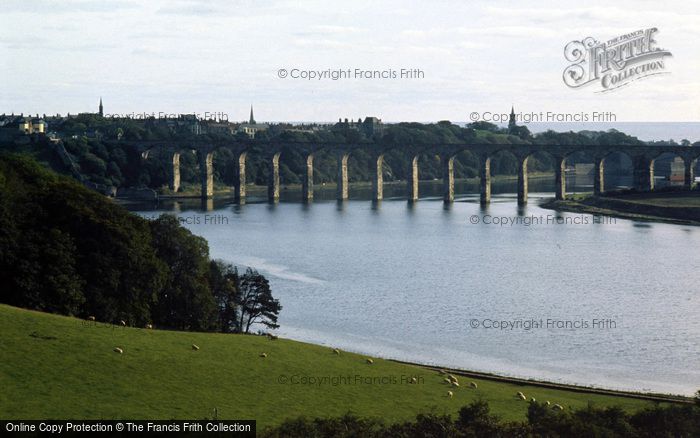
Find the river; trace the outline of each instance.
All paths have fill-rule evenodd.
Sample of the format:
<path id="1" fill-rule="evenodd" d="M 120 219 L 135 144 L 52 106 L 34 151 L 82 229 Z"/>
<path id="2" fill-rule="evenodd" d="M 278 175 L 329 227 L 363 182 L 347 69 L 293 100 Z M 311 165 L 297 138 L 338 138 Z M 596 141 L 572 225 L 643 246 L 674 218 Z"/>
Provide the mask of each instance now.
<path id="1" fill-rule="evenodd" d="M 192 232 L 209 240 L 211 256 L 242 266 L 253 266 L 269 278 L 274 294 L 282 302 L 280 336 L 383 357 L 551 381 L 617 389 L 690 395 L 700 388 L 700 256 L 700 228 L 658 223 L 645 223 L 571 213 L 560 213 L 538 207 L 538 201 L 552 196 L 553 180 L 531 180 L 529 204 L 521 209 L 514 198 L 515 181 L 494 182 L 492 203 L 486 208 L 479 206 L 478 187 L 471 183 L 456 184 L 457 202 L 444 206 L 438 182 L 421 182 L 421 201 L 410 205 L 403 197 L 405 185 L 386 186 L 385 200 L 376 206 L 369 201 L 369 188 L 351 189 L 349 202 L 336 203 L 332 190 L 317 189 L 316 201 L 309 206 L 297 202 L 300 195 L 283 190 L 281 203 L 273 206 L 254 197 L 241 207 L 226 199 L 216 200 L 211 210 L 204 210 L 198 201 L 172 201 L 133 209 L 146 217 L 174 211 Z M 572 190 L 590 190 L 590 180 L 568 182 Z"/>

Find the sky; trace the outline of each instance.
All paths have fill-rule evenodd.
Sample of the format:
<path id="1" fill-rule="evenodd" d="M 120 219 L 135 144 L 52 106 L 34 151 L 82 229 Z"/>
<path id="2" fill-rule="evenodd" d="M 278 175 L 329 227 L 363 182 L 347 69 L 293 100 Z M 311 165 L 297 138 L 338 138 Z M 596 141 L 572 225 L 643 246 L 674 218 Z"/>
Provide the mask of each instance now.
<path id="1" fill-rule="evenodd" d="M 506 1 L 325 1 L 249 0 L 215 1 L 187 0 L 162 1 L 4 0 L 0 12 L 0 113 L 60 114 L 96 111 L 101 96 L 107 113 L 224 113 L 232 122 L 247 119 L 251 103 L 258 121 L 333 121 L 339 118 L 379 117 L 385 121 L 468 121 L 474 111 L 481 119 L 516 108 L 517 112 L 572 114 L 614 113 L 616 121 L 700 121 L 700 3 L 640 0 L 623 2 Z M 569 64 L 563 53 L 568 42 L 590 37 L 603 41 L 640 29 L 658 27 L 657 45 L 673 53 L 664 59 L 666 74 L 653 76 L 608 93 L 596 93 L 595 87 L 569 88 L 563 82 L 562 73 Z M 333 69 L 394 70 L 404 69 L 421 69 L 423 78 L 317 80 L 293 79 L 290 72 Z M 287 71 L 287 77 L 280 77 L 281 68 Z"/>

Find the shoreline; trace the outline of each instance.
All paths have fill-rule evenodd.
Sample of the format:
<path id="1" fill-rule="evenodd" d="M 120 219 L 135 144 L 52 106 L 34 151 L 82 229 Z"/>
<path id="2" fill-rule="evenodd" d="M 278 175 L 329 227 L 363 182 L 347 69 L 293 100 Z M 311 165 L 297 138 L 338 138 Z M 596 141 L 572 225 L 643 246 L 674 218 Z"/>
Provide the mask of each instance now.
<path id="1" fill-rule="evenodd" d="M 613 194 L 596 197 L 591 195 L 563 200 L 549 199 L 539 203 L 540 207 L 551 210 L 607 216 L 628 220 L 692 226 L 700 226 L 700 192 L 694 191 L 659 191 L 660 192 L 628 193 Z"/>
<path id="2" fill-rule="evenodd" d="M 524 378 L 500 375 L 494 373 L 466 370 L 459 368 L 443 367 L 432 365 L 389 358 L 385 359 L 397 363 L 415 366 L 436 371 L 444 370 L 449 373 L 456 375 L 513 384 L 535 386 L 544 388 L 564 390 L 575 392 L 617 396 L 651 401 L 694 404 L 693 397 L 677 394 L 649 393 L 611 389 L 606 388 L 554 382 L 532 378 Z"/>
<path id="3" fill-rule="evenodd" d="M 504 375 L 486 371 L 477 371 L 465 369 L 400 359 L 368 353 L 358 349 L 341 349 L 344 351 L 365 356 L 379 358 L 392 362 L 417 367 L 435 372 L 444 371 L 453 375 L 516 385 L 526 385 L 549 389 L 568 391 L 580 393 L 612 396 L 630 398 L 649 401 L 690 404 L 695 403 L 693 396 L 673 393 L 648 392 L 600 387 L 571 383 L 563 383 L 535 378 L 520 377 Z M 333 348 L 327 344 L 312 342 L 295 338 L 283 337 L 279 339 L 287 339 L 295 342 L 327 348 Z"/>

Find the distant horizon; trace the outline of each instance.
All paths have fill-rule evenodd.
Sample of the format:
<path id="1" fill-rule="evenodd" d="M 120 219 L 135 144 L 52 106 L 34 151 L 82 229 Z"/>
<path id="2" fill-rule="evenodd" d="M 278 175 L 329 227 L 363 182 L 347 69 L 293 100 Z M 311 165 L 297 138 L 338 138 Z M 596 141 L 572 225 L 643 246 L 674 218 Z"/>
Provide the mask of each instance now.
<path id="1" fill-rule="evenodd" d="M 369 117 L 375 117 L 385 124 L 410 123 L 432 124 L 447 121 L 459 125 L 464 125 L 476 122 L 485 121 L 501 127 L 506 127 L 508 123 L 495 122 L 483 120 L 472 121 L 468 120 L 432 119 L 415 120 L 411 119 L 399 119 L 385 120 L 380 114 L 372 113 L 357 117 L 339 117 L 335 119 L 315 120 L 305 119 L 265 119 L 256 117 L 258 123 L 279 123 L 302 124 L 332 124 L 347 120 L 352 122 Z M 517 121 L 518 126 L 544 125 L 609 124 L 621 123 L 626 124 L 685 124 L 700 123 L 700 119 L 695 120 L 632 120 L 610 121 L 560 121 L 540 122 L 536 121 L 528 122 Z M 97 114 L 99 113 L 85 110 L 73 112 L 61 112 L 53 113 L 33 111 L 29 112 L 5 111 L 0 114 L 4 116 L 15 116 L 34 117 L 38 116 L 55 117 L 77 116 L 83 114 Z M 203 113 L 187 112 L 177 112 L 161 111 L 169 116 L 184 116 L 196 114 L 200 115 Z M 112 113 L 106 112 L 104 119 L 123 119 L 144 120 L 144 117 L 111 117 Z M 239 119 L 222 119 L 217 121 L 236 123 L 247 123 L 248 119 L 244 117 Z M 132 115 L 152 114 L 152 112 L 144 112 L 129 111 L 115 114 Z M 155 117 L 159 118 L 173 118 L 171 117 Z M 211 119 L 201 119 L 206 120 L 215 121 Z"/>
<path id="2" fill-rule="evenodd" d="M 550 129 L 559 132 L 578 131 L 606 131 L 610 129 L 615 129 L 644 141 L 664 141 L 673 140 L 679 142 L 686 139 L 693 143 L 700 141 L 700 120 L 696 121 L 621 121 L 599 122 L 517 122 L 518 125 L 528 127 L 533 134 L 544 132 Z M 307 124 L 329 125 L 336 124 L 338 120 L 262 120 L 257 120 L 258 123 L 302 125 Z M 445 120 L 385 120 L 380 116 L 376 115 L 372 116 L 367 115 L 360 118 L 377 117 L 385 124 L 411 123 L 434 124 Z M 463 127 L 474 122 L 468 121 L 460 121 L 446 120 L 453 124 Z M 218 122 L 247 123 L 247 119 L 227 119 Z M 14 113 L 14 116 L 35 117 L 37 113 Z M 500 128 L 507 128 L 507 123 L 492 123 Z M 71 116 L 76 116 L 80 114 L 97 114 L 83 111 L 79 113 L 70 113 Z M 45 113 L 47 118 L 57 115 Z M 68 116 L 69 113 L 61 113 L 62 117 Z M 10 113 L 0 113 L 6 116 L 13 115 Z M 356 122 L 358 118 L 347 118 Z M 179 115 L 190 115 L 193 113 L 183 113 Z M 133 120 L 145 120 L 142 118 L 133 118 Z M 39 113 L 39 117 L 43 117 L 44 113 Z"/>
<path id="3" fill-rule="evenodd" d="M 255 109 L 257 122 L 266 123 L 308 123 L 329 124 L 336 123 L 340 120 L 357 121 L 358 118 L 375 117 L 387 124 L 402 123 L 437 123 L 443 121 L 449 121 L 455 124 L 467 124 L 476 121 L 486 121 L 499 126 L 507 126 L 507 122 L 496 122 L 488 120 L 459 120 L 447 118 L 425 119 L 386 119 L 379 113 L 368 111 L 364 115 L 351 117 L 341 116 L 330 119 L 269 119 L 257 116 L 259 110 Z M 630 120 L 596 121 L 554 121 L 540 122 L 536 121 L 524 122 L 518 120 L 517 124 L 525 126 L 540 124 L 583 124 L 596 123 L 600 124 L 623 123 L 700 123 L 700 114 L 697 119 L 687 120 Z M 110 117 L 115 114 L 124 116 L 133 115 L 167 114 L 167 116 L 196 115 L 201 116 L 208 111 L 178 111 L 174 110 L 142 111 L 129 110 L 125 111 L 104 111 L 106 118 L 129 118 L 142 121 L 143 117 Z M 91 108 L 84 108 L 76 111 L 21 111 L 7 110 L 0 112 L 0 115 L 10 116 L 14 115 L 55 117 L 57 115 L 64 117 L 69 115 L 74 116 L 81 114 L 98 114 Z M 229 115 L 229 118 L 220 120 L 236 123 L 248 121 L 248 115 L 231 118 L 231 112 L 219 111 L 215 113 Z M 505 111 L 505 107 L 497 109 Z M 208 114 L 215 114 L 209 110 Z M 470 111 L 464 111 L 467 115 Z M 259 112 L 264 114 L 264 110 Z M 237 114 L 242 112 L 236 111 Z M 168 118 L 160 117 L 155 118 Z"/>

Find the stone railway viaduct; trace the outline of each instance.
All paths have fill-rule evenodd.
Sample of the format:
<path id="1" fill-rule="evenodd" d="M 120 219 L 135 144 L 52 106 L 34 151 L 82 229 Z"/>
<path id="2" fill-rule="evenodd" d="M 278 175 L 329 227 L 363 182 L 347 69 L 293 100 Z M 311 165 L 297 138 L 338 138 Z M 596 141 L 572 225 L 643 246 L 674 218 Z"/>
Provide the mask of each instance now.
<path id="1" fill-rule="evenodd" d="M 585 153 L 594 162 L 594 195 L 605 192 L 604 175 L 605 158 L 615 152 L 626 154 L 633 162 L 633 178 L 634 188 L 639 191 L 650 191 L 654 189 L 654 160 L 663 154 L 672 154 L 682 158 L 685 164 L 684 185 L 686 189 L 693 189 L 695 164 L 700 156 L 700 146 L 592 145 L 471 144 L 449 144 L 390 146 L 373 143 L 360 143 L 356 144 L 271 142 L 255 144 L 257 150 L 264 150 L 265 158 L 269 162 L 268 189 L 269 202 L 278 202 L 280 193 L 279 159 L 284 148 L 294 147 L 305 155 L 306 171 L 302 178 L 303 199 L 307 202 L 312 201 L 314 192 L 313 167 L 314 155 L 322 151 L 328 151 L 337 157 L 337 200 L 348 199 L 348 158 L 355 150 L 362 149 L 369 152 L 373 158 L 371 166 L 373 198 L 376 202 L 383 198 L 383 165 L 384 155 L 391 150 L 400 147 L 410 152 L 413 157 L 409 164 L 407 187 L 407 197 L 410 202 L 418 200 L 418 178 L 419 156 L 426 154 L 439 156 L 442 168 L 443 196 L 445 202 L 452 202 L 454 198 L 454 160 L 456 155 L 464 151 L 470 151 L 479 158 L 480 198 L 482 203 L 487 204 L 491 199 L 491 160 L 494 155 L 503 152 L 511 153 L 518 160 L 518 204 L 527 204 L 528 180 L 527 166 L 529 157 L 538 152 L 549 154 L 555 161 L 556 199 L 566 199 L 566 180 L 564 172 L 567 157 L 577 153 Z M 193 153 L 197 155 L 200 168 L 202 198 L 213 197 L 213 156 L 219 148 L 228 148 L 236 157 L 235 200 L 244 204 L 246 195 L 246 159 L 252 151 L 252 144 L 229 142 L 202 145 L 198 144 L 179 145 L 164 141 L 160 142 L 131 142 L 146 160 L 153 149 L 172 156 L 172 171 L 171 188 L 176 192 L 180 185 L 179 158 L 182 153 Z"/>

